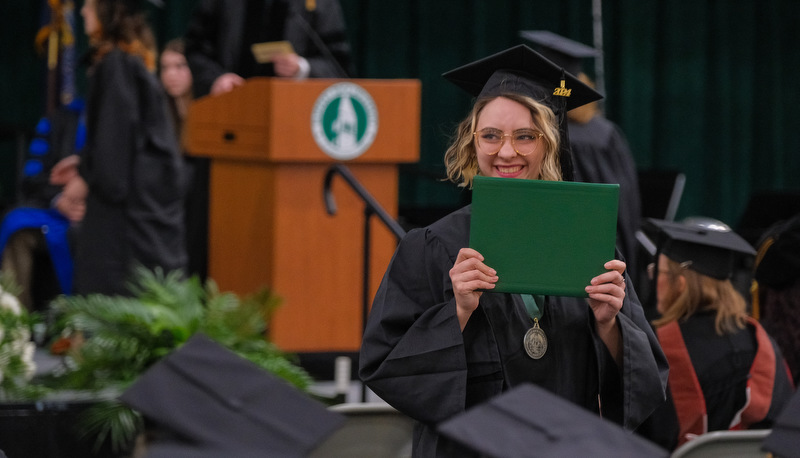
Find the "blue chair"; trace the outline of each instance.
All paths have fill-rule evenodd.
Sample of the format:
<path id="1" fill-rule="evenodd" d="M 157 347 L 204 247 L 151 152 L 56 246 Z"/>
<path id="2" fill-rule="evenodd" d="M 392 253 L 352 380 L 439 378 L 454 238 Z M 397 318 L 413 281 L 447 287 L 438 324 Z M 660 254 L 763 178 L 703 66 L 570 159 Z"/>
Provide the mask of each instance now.
<path id="1" fill-rule="evenodd" d="M 69 221 L 55 209 L 45 209 L 21 207 L 12 210 L 5 216 L 0 227 L 0 253 L 2 253 L 10 237 L 16 232 L 23 229 L 37 228 L 41 230 L 44 236 L 46 243 L 61 291 L 65 294 L 72 294 L 73 260 L 69 245 L 67 233 L 70 225 Z"/>

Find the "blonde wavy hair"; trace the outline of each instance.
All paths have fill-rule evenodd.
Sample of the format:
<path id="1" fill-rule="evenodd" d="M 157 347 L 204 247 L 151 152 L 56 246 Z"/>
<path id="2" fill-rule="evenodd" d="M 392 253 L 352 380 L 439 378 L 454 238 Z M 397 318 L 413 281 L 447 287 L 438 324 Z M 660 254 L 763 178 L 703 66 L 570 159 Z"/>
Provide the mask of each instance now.
<path id="1" fill-rule="evenodd" d="M 530 97 L 514 93 L 504 93 L 494 97 L 479 98 L 475 103 L 469 115 L 459 123 L 452 142 L 445 153 L 444 160 L 448 179 L 462 187 L 471 188 L 474 177 L 480 173 L 473 133 L 476 127 L 480 114 L 487 104 L 499 96 L 515 101 L 529 108 L 534 125 L 543 133 L 542 139 L 545 145 L 545 153 L 542 162 L 542 168 L 539 179 L 550 181 L 561 181 L 562 177 L 559 156 L 560 138 L 558 122 L 554 112 L 546 105 Z"/>
<path id="2" fill-rule="evenodd" d="M 715 328 L 718 335 L 731 334 L 745 327 L 747 319 L 746 301 L 743 297 L 735 288 L 729 279 L 721 280 L 710 277 L 688 269 L 685 265 L 667 258 L 667 274 L 672 282 L 674 294 L 670 297 L 665 298 L 670 304 L 663 313 L 661 317 L 651 322 L 656 328 L 674 321 L 686 320 L 699 311 L 715 310 L 716 314 L 715 321 Z M 686 287 L 679 293 L 676 287 L 680 276 L 685 277 Z"/>

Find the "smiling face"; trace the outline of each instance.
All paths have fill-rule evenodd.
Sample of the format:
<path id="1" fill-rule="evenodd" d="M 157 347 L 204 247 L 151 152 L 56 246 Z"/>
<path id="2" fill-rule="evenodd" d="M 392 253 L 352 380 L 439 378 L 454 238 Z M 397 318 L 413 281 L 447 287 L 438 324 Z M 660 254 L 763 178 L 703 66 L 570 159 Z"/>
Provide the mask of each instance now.
<path id="1" fill-rule="evenodd" d="M 499 151 L 495 154 L 491 151 L 484 149 L 475 141 L 478 165 L 481 175 L 492 177 L 538 179 L 541 173 L 542 161 L 544 157 L 544 148 L 540 145 L 531 153 L 526 156 L 519 155 L 515 150 L 510 137 L 506 137 Z M 480 131 L 486 128 L 498 129 L 505 134 L 510 134 L 521 129 L 541 130 L 534 122 L 529 108 L 522 104 L 504 97 L 498 97 L 486 105 L 482 110 L 478 118 L 475 130 Z"/>

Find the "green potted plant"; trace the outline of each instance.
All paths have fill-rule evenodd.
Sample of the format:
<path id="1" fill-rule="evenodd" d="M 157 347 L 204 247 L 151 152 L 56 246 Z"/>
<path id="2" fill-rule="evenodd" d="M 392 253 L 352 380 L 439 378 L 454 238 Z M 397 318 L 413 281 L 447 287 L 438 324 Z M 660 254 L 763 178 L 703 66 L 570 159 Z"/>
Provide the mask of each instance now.
<path id="1" fill-rule="evenodd" d="M 203 285 L 197 278 L 184 279 L 178 272 L 168 273 L 139 269 L 130 285 L 132 297 L 95 295 L 58 297 L 51 305 L 50 332 L 54 337 L 53 350 L 61 355 L 62 360 L 55 370 L 25 383 L 27 392 L 17 390 L 18 395 L 40 400 L 54 397 L 91 404 L 81 406 L 78 421 L 82 435 L 92 438 L 95 451 L 104 447 L 122 455 L 131 448 L 137 435 L 143 432 L 143 421 L 138 413 L 118 402 L 116 398 L 146 370 L 198 332 L 202 332 L 222 345 L 307 393 L 313 379 L 290 357 L 268 340 L 268 322 L 282 300 L 267 288 L 243 299 L 232 293 L 220 292 L 212 280 Z"/>

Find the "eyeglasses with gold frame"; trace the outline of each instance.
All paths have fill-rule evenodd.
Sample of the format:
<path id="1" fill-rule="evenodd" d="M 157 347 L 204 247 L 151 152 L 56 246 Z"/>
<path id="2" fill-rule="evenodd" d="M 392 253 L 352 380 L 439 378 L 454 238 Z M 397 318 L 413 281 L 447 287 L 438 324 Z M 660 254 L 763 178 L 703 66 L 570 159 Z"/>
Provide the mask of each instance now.
<path id="1" fill-rule="evenodd" d="M 522 156 L 527 156 L 533 153 L 540 142 L 539 140 L 544 134 L 533 129 L 518 129 L 509 134 L 505 133 L 499 129 L 488 127 L 475 132 L 474 130 L 473 135 L 476 140 L 478 146 L 484 154 L 490 155 L 494 155 L 498 153 L 504 144 L 506 137 L 510 138 L 512 147 L 516 153 Z"/>
<path id="2" fill-rule="evenodd" d="M 646 266 L 647 275 L 650 280 L 653 280 L 655 275 L 656 265 L 653 261 Z M 679 267 L 683 270 L 688 269 L 692 265 L 693 261 L 686 261 L 679 264 Z M 663 271 L 659 269 L 659 274 L 671 274 L 667 271 Z"/>

